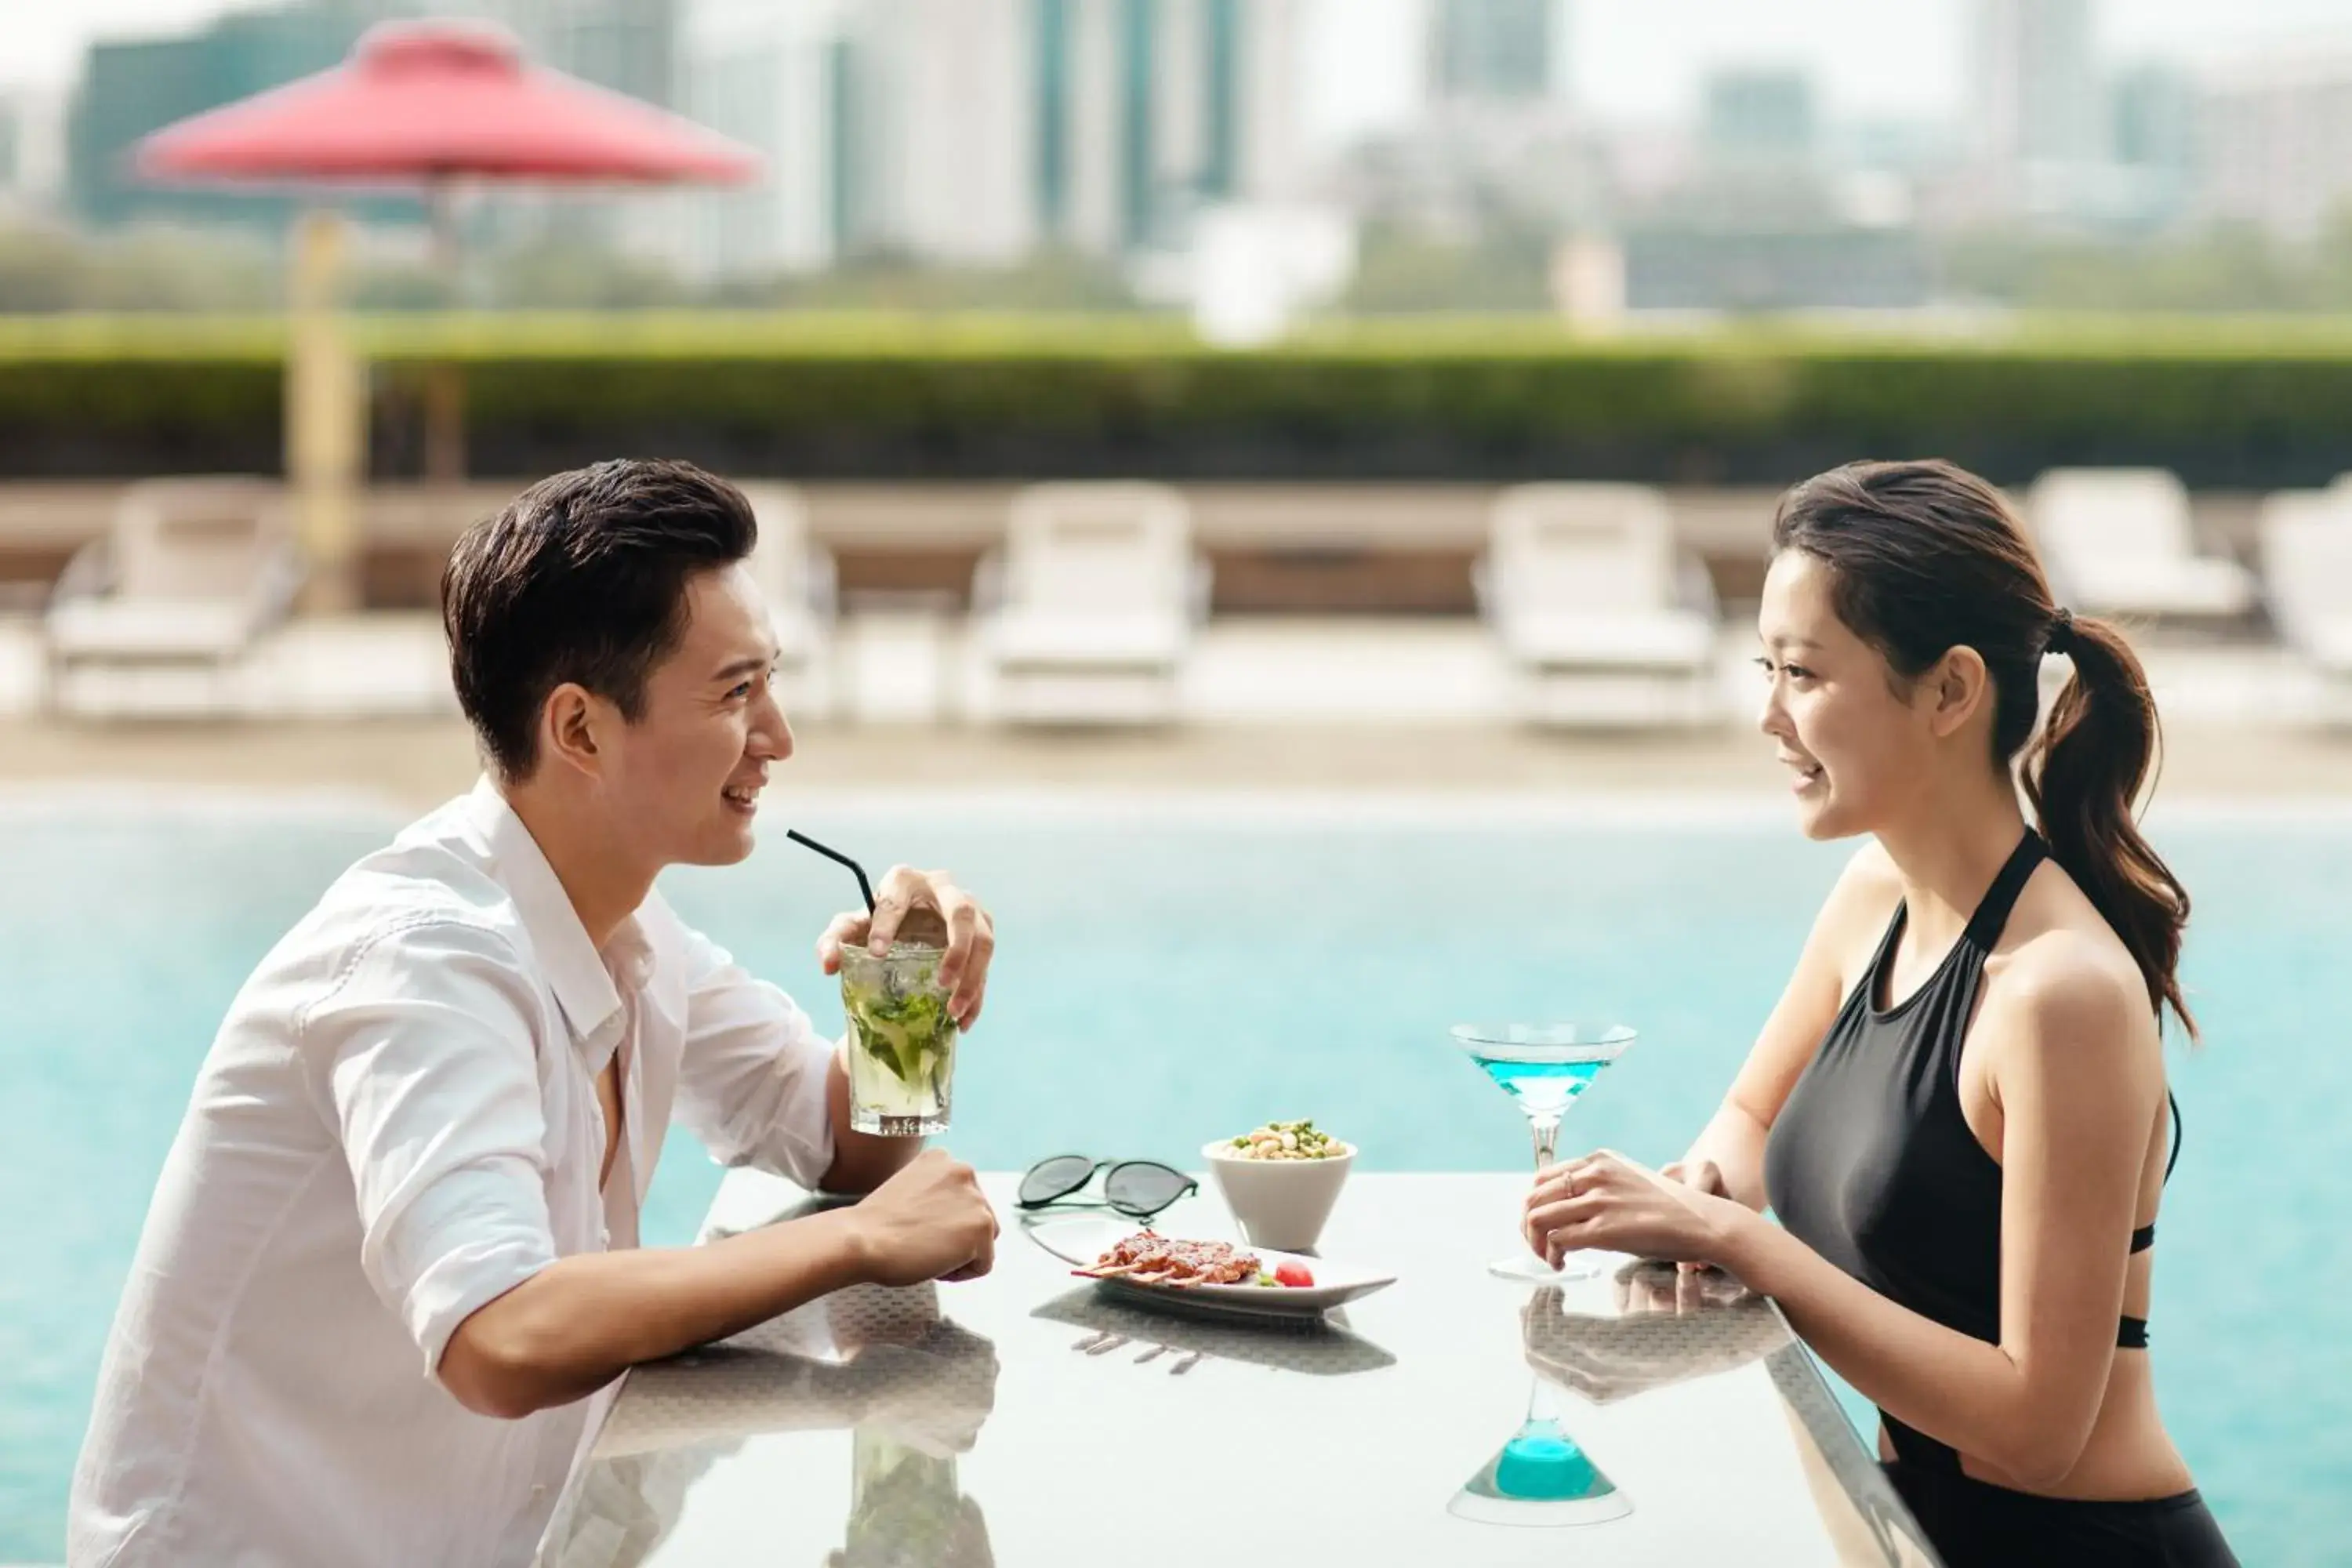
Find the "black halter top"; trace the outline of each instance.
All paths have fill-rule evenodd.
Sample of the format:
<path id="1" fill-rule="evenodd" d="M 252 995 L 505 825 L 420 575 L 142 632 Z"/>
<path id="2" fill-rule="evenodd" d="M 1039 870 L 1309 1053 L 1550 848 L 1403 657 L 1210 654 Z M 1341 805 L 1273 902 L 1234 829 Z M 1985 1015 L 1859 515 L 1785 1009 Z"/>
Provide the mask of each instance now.
<path id="1" fill-rule="evenodd" d="M 2031 828 L 1995 879 L 1956 945 L 1916 993 L 1887 1008 L 1875 1005 L 1907 915 L 1898 906 L 1876 952 L 1775 1121 L 1767 1143 L 1765 1175 L 1770 1205 L 1785 1227 L 1844 1271 L 1914 1310 L 1987 1342 L 1999 1342 L 2001 1168 L 1977 1140 L 1963 1113 L 1958 1079 L 1962 1046 L 1980 989 L 1983 967 L 2030 876 L 2048 852 Z M 1881 1412 L 1898 1455 L 1906 1462 L 1957 1469 L 1956 1453 Z M 2120 1349 L 2147 1346 L 2147 1321 L 2125 1315 L 2116 1339 Z M 2153 1223 L 2131 1234 L 2132 1252 L 2153 1245 Z M 2176 1101 L 2167 1178 L 2179 1153 L 2179 1124 Z"/>

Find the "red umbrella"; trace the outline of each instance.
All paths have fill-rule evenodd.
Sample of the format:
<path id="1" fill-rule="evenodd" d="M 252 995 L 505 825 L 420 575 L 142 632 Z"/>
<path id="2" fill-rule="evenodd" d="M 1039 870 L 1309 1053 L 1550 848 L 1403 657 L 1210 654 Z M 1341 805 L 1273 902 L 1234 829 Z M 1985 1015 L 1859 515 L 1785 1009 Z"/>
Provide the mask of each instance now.
<path id="1" fill-rule="evenodd" d="M 761 164 L 751 150 L 650 105 L 525 62 L 512 34 L 481 23 L 436 21 L 381 24 L 362 37 L 344 64 L 168 126 L 140 142 L 133 161 L 139 175 L 165 183 L 421 184 L 430 205 L 436 250 L 444 267 L 454 271 L 457 253 L 451 188 L 460 179 L 581 184 L 737 183 L 754 177 Z M 436 479 L 457 479 L 463 467 L 457 383 L 446 372 L 428 384 L 427 469 Z"/>
<path id="2" fill-rule="evenodd" d="M 510 34 L 478 23 L 390 23 L 369 30 L 345 64 L 179 122 L 148 136 L 139 145 L 134 164 L 142 177 L 173 181 L 416 183 L 457 177 L 613 183 L 736 182 L 754 176 L 760 162 L 748 149 L 647 104 L 525 62 Z"/>

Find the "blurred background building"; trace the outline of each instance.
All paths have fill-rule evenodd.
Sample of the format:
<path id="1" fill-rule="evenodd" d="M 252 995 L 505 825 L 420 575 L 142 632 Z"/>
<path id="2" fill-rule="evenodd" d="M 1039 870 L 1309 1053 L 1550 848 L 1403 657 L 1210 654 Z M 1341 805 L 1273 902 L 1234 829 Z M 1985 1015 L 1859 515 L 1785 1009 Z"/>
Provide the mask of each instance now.
<path id="1" fill-rule="evenodd" d="M 1282 196 L 1297 176 L 1295 0 L 826 0 L 785 7 L 753 0 L 700 0 L 685 7 L 679 102 L 695 117 L 762 151 L 771 171 L 756 191 L 699 198 L 683 262 L 696 276 L 821 268 L 848 257 L 892 255 L 946 264 L 1002 266 L 1045 248 L 1115 258 L 1181 243 L 1192 216 L 1205 206 Z"/>
<path id="2" fill-rule="evenodd" d="M 2215 71 L 2208 82 L 2198 125 L 2202 146 L 2187 137 L 2181 163 L 2200 171 L 2200 216 L 2248 223 L 2285 237 L 2312 238 L 2332 221 L 2341 223 L 2352 200 L 2352 48 L 2329 53 L 2281 56 L 2236 63 Z"/>
<path id="3" fill-rule="evenodd" d="M 1442 105 L 1487 108 L 1542 103 L 1552 96 L 1557 77 L 1556 38 L 1563 20 L 1559 0 L 1437 0 L 1430 12 L 1429 70 L 1432 94 Z"/>
<path id="4" fill-rule="evenodd" d="M 281 200 L 139 185 L 124 171 L 129 146 L 169 121 L 334 63 L 372 23 L 420 13 L 472 16 L 510 27 L 533 58 L 616 91 L 686 113 L 757 149 L 768 172 L 746 190 L 616 200 L 515 197 L 469 221 L 488 253 L 476 302 L 745 302 L 863 298 L 1149 309 L 1186 303 L 1217 268 L 1193 253 L 1255 222 L 1253 244 L 1314 253 L 1318 287 L 1281 311 L 1548 310 L 1624 326 L 1653 313 L 2149 305 L 2260 310 L 2326 290 L 2324 248 L 2352 196 L 2352 47 L 2123 56 L 2107 47 L 2097 0 L 1951 0 L 1960 82 L 1954 110 L 1851 111 L 1802 58 L 1714 57 L 1679 116 L 1628 118 L 1578 100 L 1580 11 L 1565 0 L 279 0 L 167 32 L 96 37 L 70 80 L 0 96 L 0 186 L 10 205 L 100 236 L 156 222 L 274 236 L 289 216 Z M 1312 121 L 1321 63 L 1345 31 L 1384 34 L 1410 84 L 1388 112 L 1335 132 Z M 415 250 L 413 205 L 362 202 L 375 255 Z M 433 302 L 431 290 L 381 279 L 373 297 L 388 305 Z M 1571 277 L 1622 279 L 1622 288 L 1569 288 Z"/>

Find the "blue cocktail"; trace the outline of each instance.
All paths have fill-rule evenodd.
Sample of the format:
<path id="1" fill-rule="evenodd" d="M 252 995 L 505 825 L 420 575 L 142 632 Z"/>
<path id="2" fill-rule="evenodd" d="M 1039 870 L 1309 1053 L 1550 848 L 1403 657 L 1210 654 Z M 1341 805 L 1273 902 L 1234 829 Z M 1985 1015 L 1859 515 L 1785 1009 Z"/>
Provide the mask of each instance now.
<path id="1" fill-rule="evenodd" d="M 1629 1501 L 1563 1428 L 1549 1385 L 1538 1378 L 1527 1415 L 1517 1434 L 1454 1496 L 1447 1511 L 1475 1522 L 1524 1526 L 1585 1525 L 1620 1518 L 1633 1511 Z"/>
<path id="2" fill-rule="evenodd" d="M 1566 1110 L 1636 1038 L 1635 1031 L 1621 1025 L 1510 1025 L 1492 1026 L 1455 1025 L 1452 1038 L 1496 1085 L 1511 1095 L 1530 1123 L 1537 1171 L 1555 1163 L 1560 1121 Z M 1505 1278 L 1543 1283 L 1587 1278 L 1600 1271 L 1594 1264 L 1557 1270 L 1529 1250 L 1491 1265 L 1491 1271 Z"/>

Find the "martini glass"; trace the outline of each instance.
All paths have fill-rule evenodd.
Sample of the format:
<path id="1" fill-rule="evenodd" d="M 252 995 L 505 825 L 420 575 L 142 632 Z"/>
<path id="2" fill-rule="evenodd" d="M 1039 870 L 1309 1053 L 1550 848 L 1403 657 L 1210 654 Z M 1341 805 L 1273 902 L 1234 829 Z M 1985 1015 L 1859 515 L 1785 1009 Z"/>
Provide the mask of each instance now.
<path id="1" fill-rule="evenodd" d="M 1496 1026 L 1457 1025 L 1451 1031 L 1454 1043 L 1500 1088 L 1510 1094 L 1528 1121 L 1533 1140 L 1535 1166 L 1538 1173 L 1555 1163 L 1560 1121 L 1566 1110 L 1636 1038 L 1635 1031 L 1621 1025 L 1558 1024 L 1547 1025 L 1511 1024 Z M 1601 1271 L 1599 1262 L 1584 1262 L 1555 1269 L 1532 1251 L 1525 1249 L 1489 1266 L 1497 1277 L 1535 1283 L 1550 1284 L 1595 1277 Z"/>
<path id="2" fill-rule="evenodd" d="M 1554 1393 L 1541 1378 L 1537 1378 L 1525 1420 L 1512 1437 L 1450 1500 L 1447 1510 L 1455 1517 L 1481 1523 L 1537 1527 L 1595 1524 L 1630 1514 L 1631 1503 L 1562 1427 Z"/>

